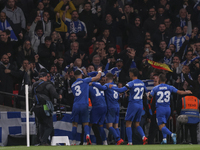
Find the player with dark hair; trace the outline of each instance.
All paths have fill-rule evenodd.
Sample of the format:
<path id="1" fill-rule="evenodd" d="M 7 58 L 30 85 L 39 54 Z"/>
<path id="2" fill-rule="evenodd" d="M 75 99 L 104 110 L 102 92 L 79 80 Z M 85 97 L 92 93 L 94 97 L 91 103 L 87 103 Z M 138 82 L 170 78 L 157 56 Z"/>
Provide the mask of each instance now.
<path id="1" fill-rule="evenodd" d="M 89 131 L 89 114 L 88 107 L 89 89 L 89 83 L 94 81 L 98 81 L 100 79 L 101 75 L 101 71 L 99 70 L 97 75 L 95 77 L 91 78 L 92 77 L 88 78 L 82 79 L 82 73 L 80 70 L 76 70 L 74 73 L 76 80 L 72 85 L 71 87 L 74 97 L 75 97 L 74 100 L 72 112 L 72 116 L 71 118 L 73 127 L 72 128 L 72 144 L 70 145 L 76 145 L 76 137 L 78 122 L 81 121 L 84 127 L 84 131 L 86 136 L 87 144 L 87 145 L 91 145 L 91 143 Z"/>
<path id="2" fill-rule="evenodd" d="M 92 83 L 92 86 L 94 86 L 98 88 L 100 90 L 104 90 L 105 94 L 106 101 L 107 105 L 107 113 L 106 118 L 107 128 L 112 135 L 113 135 L 115 140 L 117 144 L 118 145 L 122 145 L 124 143 L 123 139 L 120 138 L 120 132 L 118 128 L 119 114 L 119 102 L 118 104 L 119 94 L 115 90 L 111 89 L 109 89 L 109 85 L 112 84 L 113 86 L 117 86 L 118 85 L 114 84 L 113 79 L 114 77 L 112 73 L 107 73 L 106 76 L 106 84 L 102 86 L 102 85 L 94 83 Z"/>
<path id="3" fill-rule="evenodd" d="M 132 130 L 131 125 L 132 127 L 132 122 L 134 122 L 134 125 L 137 130 L 140 134 L 142 136 L 143 144 L 144 145 L 146 144 L 148 139 L 146 138 L 143 130 L 141 126 L 140 127 L 141 116 L 142 118 L 143 104 L 143 96 L 144 92 L 147 92 L 147 90 L 144 84 L 141 80 L 138 79 L 139 72 L 137 68 L 133 68 L 129 70 L 129 75 L 132 81 L 128 82 L 125 86 L 121 88 L 113 87 L 112 85 L 108 87 L 121 93 L 126 91 L 129 89 L 130 91 L 129 102 L 125 119 L 126 121 L 126 132 L 128 139 L 128 145 L 132 145 Z"/>
<path id="4" fill-rule="evenodd" d="M 151 92 L 148 97 L 150 98 L 154 96 L 155 96 L 155 98 L 152 103 L 156 103 L 156 115 L 157 123 L 159 127 L 159 130 L 162 131 L 163 137 L 163 142 L 162 140 L 161 144 L 167 144 L 167 135 L 170 135 L 172 138 L 174 144 L 176 144 L 176 134 L 171 132 L 165 125 L 166 124 L 169 117 L 171 113 L 170 102 L 171 93 L 176 93 L 182 95 L 186 94 L 190 94 L 193 92 L 189 91 L 181 91 L 172 86 L 165 84 L 166 80 L 166 75 L 164 74 L 160 74 L 159 77 L 159 82 L 160 84 L 154 87 Z"/>

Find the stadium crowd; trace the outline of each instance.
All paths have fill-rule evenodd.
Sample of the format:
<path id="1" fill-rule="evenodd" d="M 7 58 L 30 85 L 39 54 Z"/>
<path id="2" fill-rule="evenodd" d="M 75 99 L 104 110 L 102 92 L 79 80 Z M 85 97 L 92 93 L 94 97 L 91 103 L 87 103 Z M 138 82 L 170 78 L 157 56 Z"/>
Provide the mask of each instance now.
<path id="1" fill-rule="evenodd" d="M 129 69 L 136 67 L 139 71 L 138 79 L 144 80 L 148 79 L 157 80 L 159 74 L 164 73 L 167 78 L 167 84 L 172 85 L 181 90 L 191 90 L 196 97 L 200 99 L 200 94 L 199 90 L 200 86 L 200 55 L 200 2 L 196 0 L 1 0 L 0 3 L 0 64 L 0 91 L 11 93 L 16 89 L 20 95 L 25 95 L 24 74 L 28 73 L 30 92 L 32 84 L 37 80 L 40 69 L 45 68 L 48 70 L 48 80 L 54 83 L 55 76 L 58 74 L 65 79 L 63 97 L 61 103 L 69 105 L 72 109 L 74 98 L 71 86 L 76 81 L 74 73 L 77 69 L 81 71 L 83 77 L 96 76 L 98 73 L 97 69 L 101 68 L 103 73 L 100 82 L 103 86 L 106 82 L 105 74 L 110 73 L 114 74 L 114 81 L 119 87 L 123 87 L 130 80 L 129 75 Z M 167 64 L 171 68 L 172 72 L 154 69 L 148 62 L 147 59 Z M 181 100 L 182 96 L 173 95 L 170 100 L 174 102 L 171 111 L 180 113 L 181 109 L 178 103 Z M 13 107 L 12 97 L 4 95 L 0 95 L 0 104 Z M 127 109 L 128 101 L 128 92 L 120 94 L 120 105 Z M 25 107 L 25 100 L 17 97 L 16 102 L 16 107 L 21 108 Z"/>

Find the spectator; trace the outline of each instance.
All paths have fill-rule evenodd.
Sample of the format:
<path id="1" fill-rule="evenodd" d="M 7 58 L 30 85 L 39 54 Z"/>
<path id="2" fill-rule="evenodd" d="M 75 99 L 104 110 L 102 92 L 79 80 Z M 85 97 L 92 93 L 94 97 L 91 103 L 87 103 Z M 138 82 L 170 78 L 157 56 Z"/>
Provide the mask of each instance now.
<path id="1" fill-rule="evenodd" d="M 66 51 L 70 50 L 71 44 L 71 43 L 76 42 L 78 38 L 77 39 L 76 33 L 72 33 L 69 35 L 69 39 L 68 36 L 65 42 L 64 41 L 65 45 L 65 49 Z"/>
<path id="2" fill-rule="evenodd" d="M 176 18 L 175 22 L 175 26 L 180 26 L 182 28 L 187 25 L 188 20 L 187 19 L 187 10 L 183 8 L 179 10 L 179 18 Z"/>
<path id="3" fill-rule="evenodd" d="M 0 30 L 3 31 L 8 29 L 9 31 L 10 29 L 11 35 L 10 34 L 11 41 L 17 41 L 18 41 L 18 40 L 10 24 L 6 18 L 6 14 L 3 12 L 1 12 L 0 15 Z"/>
<path id="4" fill-rule="evenodd" d="M 141 26 L 141 21 L 140 17 L 136 17 L 134 23 L 135 26 L 129 26 L 128 29 L 129 33 L 128 44 L 129 46 L 134 47 L 137 52 L 137 55 L 141 53 L 139 52 L 143 49 L 140 49 L 143 47 L 144 41 L 144 32 Z"/>
<path id="5" fill-rule="evenodd" d="M 24 28 L 25 30 L 26 24 L 26 20 L 23 12 L 21 8 L 17 7 L 15 4 L 15 0 L 8 0 L 7 3 L 7 4 L 3 10 L 2 10 L 11 21 L 12 21 L 13 25 L 13 29 L 16 35 L 19 36 L 17 35 L 21 33 Z"/>
<path id="6" fill-rule="evenodd" d="M 26 40 L 23 45 L 23 46 L 19 48 L 17 58 L 17 62 L 19 68 L 25 59 L 26 60 L 30 61 L 34 60 L 34 56 L 36 55 L 31 45 L 31 42 L 28 40 Z"/>
<path id="7" fill-rule="evenodd" d="M 42 1 L 44 5 L 44 10 L 48 12 L 49 12 L 50 16 L 50 20 L 55 20 L 55 14 L 54 9 L 50 4 L 50 0 L 42 0 Z"/>
<path id="8" fill-rule="evenodd" d="M 72 43 L 71 44 L 71 50 L 66 52 L 65 55 L 65 59 L 67 64 L 68 64 L 72 63 L 76 60 L 74 59 L 81 58 L 83 61 L 84 67 L 86 62 L 84 61 L 85 57 L 85 53 L 84 53 L 80 50 L 79 49 L 79 43 L 78 42 L 74 42 Z"/>
<path id="9" fill-rule="evenodd" d="M 13 91 L 14 81 L 15 77 L 19 77 L 19 75 L 17 71 L 16 72 L 16 67 L 13 65 L 9 63 L 9 57 L 5 54 L 1 57 L 0 66 L 0 91 L 4 92 L 13 93 Z M 4 95 L 1 94 L 0 97 L 0 103 L 1 105 L 10 106 L 12 107 L 12 96 Z"/>
<path id="10" fill-rule="evenodd" d="M 99 55 L 95 55 L 92 59 L 92 63 L 94 66 L 96 71 L 99 67 L 103 67 L 103 64 L 101 63 L 101 59 Z"/>
<path id="11" fill-rule="evenodd" d="M 54 60 L 55 60 L 56 56 L 54 51 L 53 50 L 51 46 L 51 41 L 52 41 L 51 37 L 47 36 L 46 38 L 45 36 L 45 43 L 41 44 L 38 48 L 38 52 L 39 58 L 40 63 L 48 70 L 49 70 L 51 65 L 52 65 Z"/>
<path id="12" fill-rule="evenodd" d="M 56 56 L 62 56 L 63 55 L 65 51 L 65 47 L 62 39 L 60 34 L 56 31 L 53 31 L 51 35 L 52 41 L 51 46 L 53 50 L 56 54 Z"/>
<path id="13" fill-rule="evenodd" d="M 110 30 L 108 29 L 104 29 L 103 32 L 103 34 L 98 37 L 97 40 L 100 41 L 105 41 L 103 42 L 107 45 L 105 46 L 109 46 L 109 44 L 115 44 L 114 38 L 110 36 Z"/>
<path id="14" fill-rule="evenodd" d="M 92 39 L 92 38 L 97 31 L 96 29 L 98 24 L 99 24 L 98 16 L 97 15 L 92 13 L 91 8 L 91 4 L 92 3 L 88 2 L 84 4 L 84 9 L 79 15 L 79 19 L 83 22 L 85 23 L 87 30 L 87 38 L 88 40 Z"/>
<path id="15" fill-rule="evenodd" d="M 69 5 L 65 10 L 62 17 L 63 22 L 67 25 L 68 29 L 68 31 L 71 35 L 71 33 L 76 33 L 77 37 L 82 38 L 86 38 L 87 34 L 87 30 L 84 22 L 83 22 L 79 20 L 79 16 L 77 11 L 73 11 L 72 13 L 72 17 L 71 19 L 65 18 L 65 15 L 68 9 L 69 9 Z"/>
<path id="16" fill-rule="evenodd" d="M 171 65 L 172 61 L 172 51 L 169 49 L 167 49 L 164 54 L 164 58 L 159 61 L 168 65 Z"/>
<path id="17" fill-rule="evenodd" d="M 59 17 L 60 18 L 62 17 L 64 12 L 67 6 L 68 8 L 69 6 L 69 8 L 65 14 L 65 18 L 67 18 L 71 19 L 71 15 L 72 11 L 76 10 L 76 9 L 72 1 L 70 0 L 61 0 L 54 9 L 55 12 L 59 13 L 60 16 Z M 61 32 L 61 36 L 64 40 L 65 34 L 66 33 L 63 33 L 68 31 L 68 29 L 67 25 L 65 25 L 64 21 L 61 20 L 61 27 L 55 29 L 56 31 Z M 58 16 L 56 16 L 56 20 L 58 19 Z"/>
<path id="18" fill-rule="evenodd" d="M 36 17 L 40 17 L 40 20 L 43 19 L 44 5 L 42 2 L 38 2 L 37 7 L 37 8 L 32 10 L 30 14 L 28 19 L 28 23 L 32 23 L 35 19 Z"/>
<path id="19" fill-rule="evenodd" d="M 185 40 L 185 37 L 181 34 L 183 34 L 182 28 L 179 26 L 177 26 L 176 29 L 175 34 L 176 32 L 176 36 L 172 37 L 169 42 L 168 46 L 168 48 L 170 44 L 174 44 L 176 47 L 176 51 L 174 52 L 178 52 L 180 49 L 182 45 Z"/>
<path id="20" fill-rule="evenodd" d="M 164 21 L 164 23 L 166 27 L 166 32 L 170 37 L 174 35 L 174 30 L 172 26 L 172 23 L 170 18 L 165 18 Z M 167 44 L 168 44 L 168 43 L 167 42 Z"/>
<path id="21" fill-rule="evenodd" d="M 160 41 L 162 40 L 166 42 L 167 43 L 169 43 L 170 37 L 171 39 L 170 34 L 169 36 L 166 32 L 166 27 L 164 23 L 161 23 L 159 26 L 157 33 L 156 31 L 152 38 L 154 46 L 155 46 L 155 49 L 158 49 Z"/>
<path id="22" fill-rule="evenodd" d="M 33 47 L 35 53 L 37 54 L 38 52 L 38 45 L 39 47 L 40 43 L 44 43 L 45 41 L 45 37 L 50 36 L 51 31 L 51 27 L 50 24 L 47 24 L 46 26 L 46 30 L 44 33 L 43 29 L 39 28 L 36 28 L 38 21 L 41 20 L 41 17 L 37 16 L 39 17 L 36 17 L 34 22 L 32 24 L 30 28 L 29 35 L 31 39 L 31 43 Z"/>
<path id="23" fill-rule="evenodd" d="M 153 35 L 159 26 L 160 22 L 156 17 L 156 13 L 155 8 L 150 8 L 149 11 L 149 17 L 144 23 L 143 27 L 145 32 L 150 32 L 151 35 Z"/>

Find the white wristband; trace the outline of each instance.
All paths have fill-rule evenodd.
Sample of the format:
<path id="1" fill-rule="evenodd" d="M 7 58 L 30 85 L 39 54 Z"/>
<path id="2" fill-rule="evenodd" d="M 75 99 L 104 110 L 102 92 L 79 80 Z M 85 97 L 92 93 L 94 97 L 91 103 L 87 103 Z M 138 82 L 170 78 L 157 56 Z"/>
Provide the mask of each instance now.
<path id="1" fill-rule="evenodd" d="M 101 73 L 101 71 L 98 71 L 98 73 Z"/>

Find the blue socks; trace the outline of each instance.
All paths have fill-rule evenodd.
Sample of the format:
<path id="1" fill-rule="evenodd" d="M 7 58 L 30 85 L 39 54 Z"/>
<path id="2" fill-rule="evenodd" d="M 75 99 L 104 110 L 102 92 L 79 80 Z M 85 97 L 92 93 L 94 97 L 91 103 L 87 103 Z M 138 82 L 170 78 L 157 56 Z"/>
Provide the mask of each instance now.
<path id="1" fill-rule="evenodd" d="M 85 125 L 84 127 L 84 131 L 86 136 L 89 135 L 90 135 L 90 131 L 91 127 L 90 129 L 88 125 Z"/>
<path id="2" fill-rule="evenodd" d="M 72 130 L 72 140 L 76 140 L 77 127 L 73 127 Z"/>
<path id="3" fill-rule="evenodd" d="M 162 131 L 164 137 L 164 134 L 171 135 L 173 133 L 165 126 L 164 126 L 161 131 Z"/>
<path id="4" fill-rule="evenodd" d="M 119 137 L 120 137 L 120 133 L 119 128 L 117 128 L 115 129 Z"/>
<path id="5" fill-rule="evenodd" d="M 128 143 L 132 143 L 132 128 L 130 127 L 126 127 L 126 132 L 128 140 Z"/>
<path id="6" fill-rule="evenodd" d="M 100 127 L 100 134 L 103 142 L 104 141 L 106 140 L 106 134 L 103 127 Z"/>
<path id="7" fill-rule="evenodd" d="M 114 128 L 112 127 L 110 127 L 109 130 L 109 132 L 113 135 L 116 142 L 120 140 L 120 138 L 118 134 Z"/>
<path id="8" fill-rule="evenodd" d="M 138 125 L 137 130 L 142 137 L 142 138 L 145 137 L 144 131 L 143 130 L 141 126 L 139 126 Z"/>

